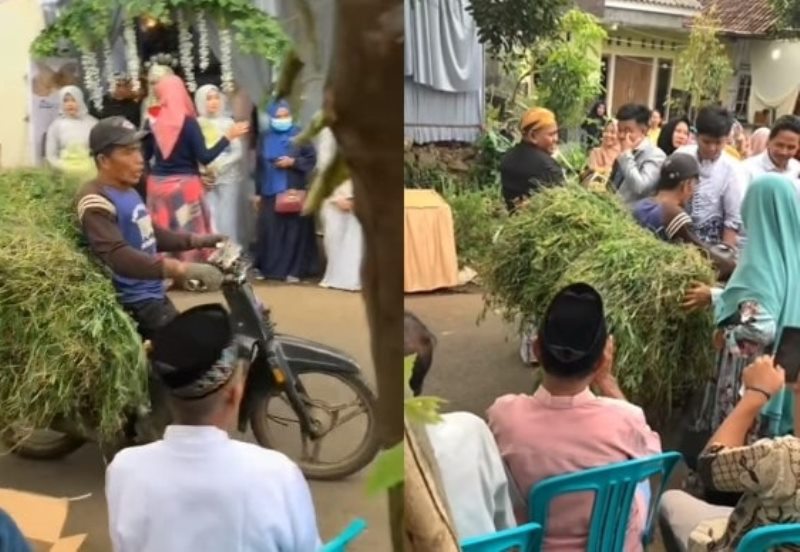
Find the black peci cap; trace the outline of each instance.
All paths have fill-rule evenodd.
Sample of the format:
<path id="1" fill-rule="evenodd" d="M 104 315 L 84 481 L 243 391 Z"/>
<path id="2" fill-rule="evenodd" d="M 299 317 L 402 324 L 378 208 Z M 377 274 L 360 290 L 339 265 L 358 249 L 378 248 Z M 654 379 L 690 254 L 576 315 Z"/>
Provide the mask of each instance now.
<path id="1" fill-rule="evenodd" d="M 236 358 L 231 325 L 227 311 L 220 304 L 209 304 L 195 307 L 184 312 L 156 333 L 152 342 L 153 348 L 151 356 L 154 371 L 172 395 L 185 399 L 201 398 L 214 392 L 223 386 L 230 378 L 234 371 Z"/>
<path id="2" fill-rule="evenodd" d="M 113 116 L 101 120 L 92 128 L 89 138 L 89 147 L 92 155 L 95 156 L 99 153 L 111 147 L 117 146 L 122 147 L 130 146 L 139 143 L 148 133 L 145 131 L 137 131 L 136 127 L 126 119 L 120 116 Z"/>
<path id="3" fill-rule="evenodd" d="M 561 377 L 582 377 L 591 373 L 604 351 L 608 335 L 602 298 L 594 288 L 584 283 L 577 283 L 566 287 L 557 294 L 548 307 L 539 334 L 541 339 L 542 359 L 545 370 Z"/>

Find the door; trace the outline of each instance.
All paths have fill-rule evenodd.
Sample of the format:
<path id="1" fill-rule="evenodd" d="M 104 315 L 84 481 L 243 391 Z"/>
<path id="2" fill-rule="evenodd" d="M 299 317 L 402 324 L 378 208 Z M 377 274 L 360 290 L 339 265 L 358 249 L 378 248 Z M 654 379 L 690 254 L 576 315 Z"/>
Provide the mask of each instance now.
<path id="1" fill-rule="evenodd" d="M 629 103 L 633 103 L 650 106 L 650 99 L 651 84 L 653 73 L 653 59 L 649 58 L 626 56 L 616 56 L 613 87 L 613 108 L 614 112 L 622 106 Z"/>

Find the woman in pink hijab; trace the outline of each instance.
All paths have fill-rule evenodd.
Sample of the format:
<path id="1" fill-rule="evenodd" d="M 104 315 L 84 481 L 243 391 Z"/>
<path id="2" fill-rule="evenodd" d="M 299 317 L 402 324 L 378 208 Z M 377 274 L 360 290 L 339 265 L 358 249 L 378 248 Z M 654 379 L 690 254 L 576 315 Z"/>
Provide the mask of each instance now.
<path id="1" fill-rule="evenodd" d="M 145 130 L 152 132 L 145 141 L 145 157 L 153 162 L 147 184 L 147 205 L 154 223 L 171 230 L 207 234 L 213 231 L 208 210 L 204 200 L 204 186 L 200 176 L 200 166 L 209 164 L 230 146 L 230 142 L 246 134 L 249 130 L 249 123 L 235 123 L 216 144 L 208 149 L 196 116 L 195 109 L 182 80 L 178 76 L 170 75 L 162 78 L 156 86 L 155 92 L 159 108 L 156 116 L 145 124 Z M 201 251 L 191 251 L 180 254 L 182 261 L 203 261 L 205 253 Z"/>
<path id="2" fill-rule="evenodd" d="M 750 156 L 752 157 L 761 154 L 766 150 L 769 139 L 770 129 L 766 127 L 762 127 L 754 131 L 750 139 Z"/>

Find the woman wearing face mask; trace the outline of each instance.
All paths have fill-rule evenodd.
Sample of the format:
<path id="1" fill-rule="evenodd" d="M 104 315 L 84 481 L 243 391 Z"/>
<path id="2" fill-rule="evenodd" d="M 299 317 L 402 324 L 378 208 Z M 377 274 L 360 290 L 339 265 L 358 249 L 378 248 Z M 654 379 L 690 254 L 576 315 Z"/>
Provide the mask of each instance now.
<path id="1" fill-rule="evenodd" d="M 89 135 L 97 120 L 89 114 L 82 91 L 77 86 L 65 86 L 59 92 L 60 103 L 59 116 L 50 126 L 47 132 L 45 150 L 46 160 L 51 167 L 80 177 L 89 178 L 94 174 L 95 170 L 89 149 Z"/>
<path id="2" fill-rule="evenodd" d="M 292 140 L 301 130 L 294 124 L 288 103 L 281 100 L 270 105 L 267 111 L 269 118 L 269 127 L 262 136 L 258 149 L 256 201 L 260 208 L 256 262 L 258 277 L 295 283 L 302 278 L 314 275 L 318 269 L 318 255 L 313 217 L 301 216 L 306 189 L 316 162 L 316 153 L 313 145 L 295 146 Z"/>
<path id="3" fill-rule="evenodd" d="M 241 169 L 243 146 L 240 140 L 235 140 L 209 165 L 205 167 L 206 198 L 215 230 L 227 236 L 236 243 L 242 244 L 242 238 L 238 232 L 240 212 L 240 188 L 244 179 Z M 235 124 L 234 120 L 224 114 L 224 99 L 218 87 L 211 85 L 204 85 L 197 90 L 195 97 L 199 123 L 208 148 L 212 148 Z"/>
<path id="4" fill-rule="evenodd" d="M 209 148 L 195 114 L 194 106 L 182 80 L 175 75 L 162 77 L 155 90 L 159 106 L 158 114 L 145 124 L 145 130 L 153 130 L 144 142 L 145 160 L 154 160 L 147 184 L 147 205 L 154 222 L 163 228 L 200 234 L 211 234 L 212 227 L 204 195 L 204 187 L 200 177 L 200 166 L 211 164 L 236 140 L 249 131 L 249 123 L 235 123 L 219 136 L 218 141 Z M 196 250 L 179 254 L 182 261 L 203 262 L 207 252 Z"/>

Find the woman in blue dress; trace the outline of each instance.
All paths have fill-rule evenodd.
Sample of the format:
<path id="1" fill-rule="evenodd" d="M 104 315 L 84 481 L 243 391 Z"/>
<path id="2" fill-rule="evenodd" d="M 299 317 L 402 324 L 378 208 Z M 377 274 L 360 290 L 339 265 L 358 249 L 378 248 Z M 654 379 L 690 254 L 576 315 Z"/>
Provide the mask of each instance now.
<path id="1" fill-rule="evenodd" d="M 290 196 L 301 199 L 306 190 L 316 163 L 316 152 L 312 145 L 295 146 L 293 139 L 301 131 L 293 121 L 288 103 L 282 100 L 269 105 L 269 127 L 262 136 L 259 144 L 256 182 L 259 211 L 258 241 L 255 259 L 255 266 L 263 278 L 294 283 L 318 273 L 319 265 L 314 218 L 300 214 L 301 202 L 291 202 Z"/>

